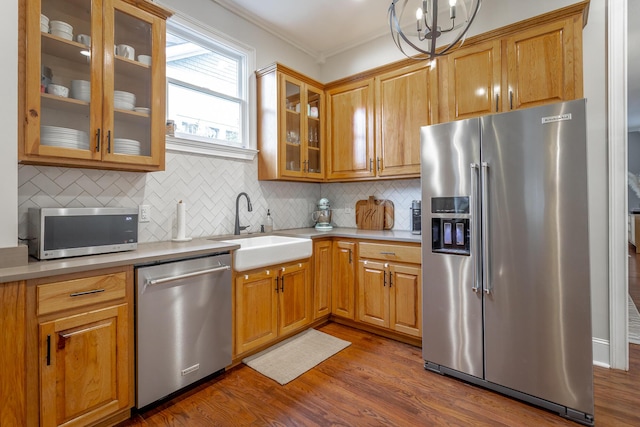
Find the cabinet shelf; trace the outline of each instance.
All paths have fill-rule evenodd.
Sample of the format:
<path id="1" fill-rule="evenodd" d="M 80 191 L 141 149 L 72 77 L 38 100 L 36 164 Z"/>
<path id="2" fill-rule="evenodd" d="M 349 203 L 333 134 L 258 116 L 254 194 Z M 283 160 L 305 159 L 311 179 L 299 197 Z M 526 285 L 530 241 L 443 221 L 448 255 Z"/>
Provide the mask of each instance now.
<path id="1" fill-rule="evenodd" d="M 48 55 L 84 65 L 89 64 L 90 60 L 89 56 L 80 52 L 89 52 L 90 47 L 74 41 L 61 38 L 48 33 L 41 33 L 42 39 L 42 53 Z"/>
<path id="2" fill-rule="evenodd" d="M 67 98 L 45 93 L 41 93 L 41 104 L 42 108 L 60 109 L 66 111 L 70 113 L 84 113 L 88 114 L 89 102 L 79 100 L 72 98 Z"/>

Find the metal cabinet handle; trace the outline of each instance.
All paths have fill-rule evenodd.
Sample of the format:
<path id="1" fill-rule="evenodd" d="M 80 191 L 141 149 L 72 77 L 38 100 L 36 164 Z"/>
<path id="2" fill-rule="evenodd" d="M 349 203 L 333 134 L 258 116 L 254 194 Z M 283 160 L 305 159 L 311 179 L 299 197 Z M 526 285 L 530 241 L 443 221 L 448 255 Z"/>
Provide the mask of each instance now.
<path id="1" fill-rule="evenodd" d="M 387 272 L 385 271 L 383 271 L 383 278 L 384 276 L 383 283 L 383 287 L 386 287 L 387 281 Z"/>
<path id="2" fill-rule="evenodd" d="M 492 290 L 491 276 L 490 271 L 489 237 L 488 202 L 488 172 L 489 166 L 487 162 L 482 162 L 482 225 L 483 247 L 483 276 L 484 290 L 486 294 L 490 294 Z"/>
<path id="3" fill-rule="evenodd" d="M 394 256 L 397 254 L 394 252 L 380 252 L 381 255 L 390 255 Z"/>
<path id="4" fill-rule="evenodd" d="M 510 105 L 510 109 L 513 110 L 513 91 L 511 90 L 509 91 Z"/>
<path id="5" fill-rule="evenodd" d="M 499 110 L 499 94 L 496 94 L 495 99 L 495 111 L 498 112 Z"/>
<path id="6" fill-rule="evenodd" d="M 92 294 L 104 292 L 106 290 L 104 289 L 96 289 L 92 290 L 79 292 L 76 292 L 69 295 L 70 297 L 74 297 Z"/>
<path id="7" fill-rule="evenodd" d="M 480 215 L 478 211 L 478 207 L 477 198 L 479 193 L 478 190 L 478 164 L 474 163 L 470 163 L 471 181 L 470 209 L 471 215 L 472 226 L 471 237 L 471 254 L 473 262 L 472 271 L 472 291 L 477 293 L 481 284 L 479 282 L 480 278 L 479 266 L 480 268 L 479 257 L 480 252 L 478 249 L 477 244 L 480 230 L 479 223 Z"/>
<path id="8" fill-rule="evenodd" d="M 279 280 L 279 276 L 276 276 L 276 285 L 275 290 L 277 294 L 279 291 L 279 286 L 278 284 Z"/>
<path id="9" fill-rule="evenodd" d="M 349 264 L 352 264 L 352 249 L 350 249 L 348 250 L 349 254 Z"/>
<path id="10" fill-rule="evenodd" d="M 373 160 L 374 159 L 370 158 L 369 167 L 370 172 L 373 172 Z"/>
<path id="11" fill-rule="evenodd" d="M 101 130 L 102 129 L 98 128 L 96 134 L 96 152 L 100 152 L 101 136 Z"/>
<path id="12" fill-rule="evenodd" d="M 377 157 L 377 171 L 380 172 L 381 170 L 380 161 L 381 161 L 380 157 Z"/>
<path id="13" fill-rule="evenodd" d="M 221 271 L 230 270 L 231 268 L 229 265 L 220 264 L 219 266 L 211 269 L 207 269 L 184 274 L 180 275 L 157 279 L 147 279 L 145 283 L 146 286 L 162 284 L 169 282 L 202 275 Z"/>
<path id="14" fill-rule="evenodd" d="M 108 130 L 107 137 L 107 152 L 110 153 L 111 153 L 111 130 Z"/>
<path id="15" fill-rule="evenodd" d="M 284 293 L 284 276 L 280 278 L 281 286 L 281 292 Z"/>
<path id="16" fill-rule="evenodd" d="M 393 277 L 393 272 L 389 272 L 389 287 L 390 289 L 393 285 L 392 279 Z"/>
<path id="17" fill-rule="evenodd" d="M 46 365 L 49 366 L 51 365 L 51 335 L 47 335 L 47 344 L 46 361 Z"/>

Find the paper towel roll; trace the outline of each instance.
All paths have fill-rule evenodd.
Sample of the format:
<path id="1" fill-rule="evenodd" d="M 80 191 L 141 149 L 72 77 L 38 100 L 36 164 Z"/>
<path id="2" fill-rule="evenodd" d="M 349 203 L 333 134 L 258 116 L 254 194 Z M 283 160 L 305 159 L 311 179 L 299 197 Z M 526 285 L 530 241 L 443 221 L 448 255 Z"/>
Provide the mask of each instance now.
<path id="1" fill-rule="evenodd" d="M 185 239 L 186 227 L 185 213 L 186 209 L 186 205 L 181 199 L 177 205 L 177 234 L 176 238 L 181 240 Z"/>

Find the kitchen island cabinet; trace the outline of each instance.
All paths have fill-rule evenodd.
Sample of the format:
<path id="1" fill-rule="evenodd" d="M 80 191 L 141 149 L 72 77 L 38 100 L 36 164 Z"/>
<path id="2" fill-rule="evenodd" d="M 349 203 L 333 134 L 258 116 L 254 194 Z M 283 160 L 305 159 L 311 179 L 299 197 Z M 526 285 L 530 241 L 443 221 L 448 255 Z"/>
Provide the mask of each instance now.
<path id="1" fill-rule="evenodd" d="M 146 0 L 122 0 L 85 2 L 76 0 L 22 1 L 20 5 L 25 21 L 21 23 L 20 87 L 22 91 L 20 98 L 21 124 L 18 155 L 21 163 L 74 167 L 142 171 L 164 170 L 165 156 L 164 140 L 165 128 L 165 35 L 166 19 L 172 14 L 167 10 Z M 61 21 L 71 26 L 73 35 L 41 30 L 41 14 L 47 17 L 50 23 Z M 125 45 L 136 50 L 128 57 L 115 54 L 115 45 Z M 54 93 L 52 83 L 67 88 L 67 93 Z M 137 55 L 147 55 L 152 58 L 150 64 L 141 62 Z"/>
<path id="2" fill-rule="evenodd" d="M 43 426 L 79 426 L 92 425 L 107 420 L 127 419 L 134 403 L 133 296 L 133 267 L 93 271 L 92 275 L 78 274 L 52 279 L 36 279 L 28 282 L 27 301 L 27 330 L 33 332 L 34 340 L 27 344 L 27 358 L 29 366 L 38 366 L 38 371 L 27 373 L 27 384 L 36 386 L 40 393 L 28 400 L 28 412 L 34 423 Z"/>
<path id="3" fill-rule="evenodd" d="M 309 324 L 312 320 L 310 266 L 308 261 L 279 265 L 247 272 L 240 272 L 236 273 L 234 293 L 234 357 L 266 345 L 281 337 L 301 329 Z"/>

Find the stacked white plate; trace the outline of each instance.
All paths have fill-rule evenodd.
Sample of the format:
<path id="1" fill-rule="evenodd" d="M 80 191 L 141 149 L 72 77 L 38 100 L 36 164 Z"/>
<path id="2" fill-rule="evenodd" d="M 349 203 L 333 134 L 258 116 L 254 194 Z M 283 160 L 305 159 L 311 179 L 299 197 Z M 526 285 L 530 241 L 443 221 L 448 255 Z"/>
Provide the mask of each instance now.
<path id="1" fill-rule="evenodd" d="M 41 32 L 49 33 L 49 18 L 43 14 L 41 14 L 40 21 L 40 28 Z"/>
<path id="2" fill-rule="evenodd" d="M 56 20 L 48 22 L 51 30 L 51 34 L 67 40 L 73 40 L 73 27 L 67 23 L 60 21 L 54 21 Z"/>
<path id="3" fill-rule="evenodd" d="M 71 98 L 72 98 L 88 102 L 90 102 L 91 98 L 91 82 L 84 80 L 71 80 L 71 89 L 70 94 Z"/>
<path id="4" fill-rule="evenodd" d="M 139 141 L 130 139 L 118 138 L 114 138 L 114 152 L 119 154 L 140 155 L 141 153 L 141 145 Z"/>
<path id="5" fill-rule="evenodd" d="M 150 112 L 150 108 L 144 107 L 135 107 L 133 110 L 136 112 L 140 113 L 149 114 Z"/>
<path id="6" fill-rule="evenodd" d="M 133 110 L 135 106 L 136 96 L 132 93 L 121 91 L 117 91 L 117 89 L 114 93 L 114 107 L 120 109 L 129 110 Z"/>
<path id="7" fill-rule="evenodd" d="M 45 126 L 41 126 L 40 143 L 42 145 L 88 150 L 90 149 L 89 137 L 86 132 L 74 129 L 52 126 Z"/>

